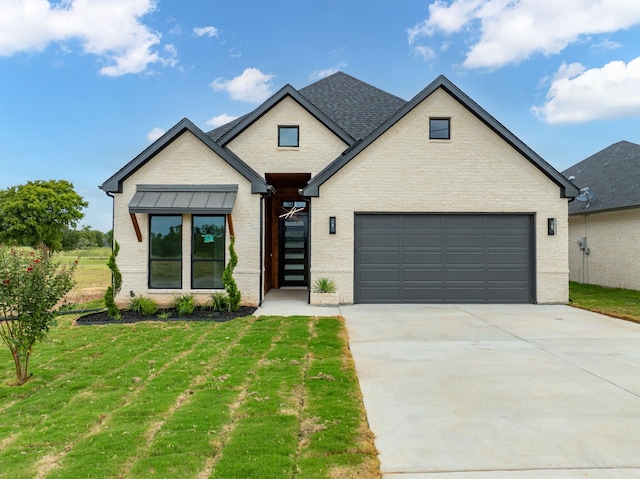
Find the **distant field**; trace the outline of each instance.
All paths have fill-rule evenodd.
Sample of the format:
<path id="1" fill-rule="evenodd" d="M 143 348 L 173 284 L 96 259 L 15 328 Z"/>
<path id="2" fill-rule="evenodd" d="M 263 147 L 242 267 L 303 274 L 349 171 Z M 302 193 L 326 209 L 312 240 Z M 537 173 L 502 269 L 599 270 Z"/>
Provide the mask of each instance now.
<path id="1" fill-rule="evenodd" d="M 96 299 L 102 298 L 106 289 L 111 281 L 111 273 L 106 264 L 111 253 L 111 248 L 94 248 L 83 250 L 78 250 L 56 253 L 55 258 L 63 264 L 71 264 L 73 261 L 78 260 L 78 265 L 75 275 L 76 285 L 73 291 L 69 295 L 68 302 L 77 303 L 82 303 Z"/>

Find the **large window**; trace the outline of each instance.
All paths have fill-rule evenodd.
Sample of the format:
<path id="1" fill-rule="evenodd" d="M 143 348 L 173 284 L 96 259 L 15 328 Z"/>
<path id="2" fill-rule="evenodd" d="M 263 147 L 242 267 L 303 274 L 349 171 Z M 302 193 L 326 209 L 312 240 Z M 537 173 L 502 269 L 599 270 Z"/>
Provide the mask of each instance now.
<path id="1" fill-rule="evenodd" d="M 429 139 L 450 139 L 450 118 L 430 118 L 429 125 Z"/>
<path id="2" fill-rule="evenodd" d="M 224 268 L 225 246 L 225 216 L 193 216 L 192 225 L 192 289 L 223 289 L 222 274 Z"/>
<path id="3" fill-rule="evenodd" d="M 299 147 L 299 126 L 278 126 L 278 147 Z"/>
<path id="4" fill-rule="evenodd" d="M 149 269 L 149 288 L 182 289 L 182 216 L 151 216 L 150 218 L 150 246 Z"/>

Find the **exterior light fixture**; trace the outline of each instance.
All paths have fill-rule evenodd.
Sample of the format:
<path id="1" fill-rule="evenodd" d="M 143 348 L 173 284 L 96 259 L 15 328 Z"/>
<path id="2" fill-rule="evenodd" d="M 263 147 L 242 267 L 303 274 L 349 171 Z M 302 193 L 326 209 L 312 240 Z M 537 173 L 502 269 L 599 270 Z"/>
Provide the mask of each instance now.
<path id="1" fill-rule="evenodd" d="M 556 235 L 557 233 L 557 222 L 556 218 L 548 218 L 547 222 L 548 226 L 548 235 Z"/>
<path id="2" fill-rule="evenodd" d="M 332 234 L 336 234 L 336 218 L 335 216 L 331 216 L 330 218 L 329 216 L 329 233 Z"/>

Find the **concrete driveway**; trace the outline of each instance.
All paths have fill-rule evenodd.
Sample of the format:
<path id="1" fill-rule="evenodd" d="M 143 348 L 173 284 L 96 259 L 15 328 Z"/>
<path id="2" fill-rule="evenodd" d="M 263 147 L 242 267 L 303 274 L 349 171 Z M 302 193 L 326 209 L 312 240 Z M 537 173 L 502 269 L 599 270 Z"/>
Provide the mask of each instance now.
<path id="1" fill-rule="evenodd" d="M 384 479 L 575 478 L 640 478 L 640 325 L 560 305 L 356 305 L 339 307 L 348 328 L 350 344 L 371 428 L 375 434 Z"/>

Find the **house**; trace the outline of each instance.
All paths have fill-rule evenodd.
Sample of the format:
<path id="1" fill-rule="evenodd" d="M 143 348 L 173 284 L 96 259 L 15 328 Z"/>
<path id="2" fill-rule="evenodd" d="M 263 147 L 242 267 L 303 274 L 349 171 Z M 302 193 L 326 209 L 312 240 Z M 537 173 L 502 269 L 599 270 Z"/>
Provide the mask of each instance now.
<path id="1" fill-rule="evenodd" d="M 238 260 L 234 275 L 245 304 L 260 304 L 269 289 L 291 287 L 307 288 L 320 278 L 334 279 L 341 303 L 452 303 L 473 302 L 560 303 L 568 300 L 568 201 L 579 193 L 577 188 L 442 75 L 408 102 L 340 72 L 298 90 L 287 84 L 255 110 L 207 134 L 185 118 L 100 186 L 113 199 L 114 237 L 121 247 L 117 261 L 123 276 L 123 288 L 116 300 L 124 303 L 132 292 L 167 302 L 177 294 L 192 293 L 204 299 L 222 286 L 221 272 L 228 258 L 228 245 L 233 234 Z"/>
<path id="2" fill-rule="evenodd" d="M 564 171 L 565 176 L 573 178 L 573 182 L 582 190 L 582 194 L 569 204 L 569 250 L 570 279 L 574 281 L 640 290 L 640 205 L 640 145 L 625 141 L 613 144 Z"/>

